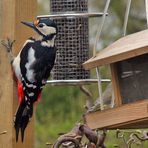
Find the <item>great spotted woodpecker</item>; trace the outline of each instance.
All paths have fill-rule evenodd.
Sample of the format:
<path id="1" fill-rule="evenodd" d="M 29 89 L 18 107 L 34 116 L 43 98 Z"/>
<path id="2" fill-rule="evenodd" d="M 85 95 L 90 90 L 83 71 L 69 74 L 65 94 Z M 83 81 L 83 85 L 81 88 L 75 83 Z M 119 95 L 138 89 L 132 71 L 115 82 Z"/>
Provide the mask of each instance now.
<path id="1" fill-rule="evenodd" d="M 27 126 L 29 121 L 33 114 L 33 105 L 40 97 L 40 95 L 44 85 L 46 84 L 46 81 L 50 75 L 50 73 L 54 65 L 55 58 L 56 54 L 56 49 L 54 43 L 57 32 L 57 27 L 55 23 L 51 20 L 46 18 L 46 19 L 41 18 L 43 19 L 38 19 L 32 23 L 33 22 L 22 22 L 23 24 L 28 26 L 35 30 L 38 36 L 34 37 L 30 37 L 24 44 L 18 55 L 16 57 L 12 57 L 11 47 L 13 43 L 8 40 L 8 43 L 4 42 L 2 43 L 7 47 L 7 51 L 10 53 L 12 68 L 17 79 L 18 87 L 19 106 L 15 115 L 14 121 L 14 125 L 16 133 L 16 141 L 18 141 L 19 130 L 21 130 L 21 134 L 22 140 L 23 143 L 25 129 Z"/>

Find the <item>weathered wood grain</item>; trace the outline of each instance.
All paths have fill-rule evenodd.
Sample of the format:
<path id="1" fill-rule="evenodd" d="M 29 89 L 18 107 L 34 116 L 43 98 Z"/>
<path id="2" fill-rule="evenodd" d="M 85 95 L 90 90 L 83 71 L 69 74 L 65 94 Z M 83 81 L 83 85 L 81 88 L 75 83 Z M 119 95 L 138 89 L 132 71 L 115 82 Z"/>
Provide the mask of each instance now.
<path id="1" fill-rule="evenodd" d="M 4 48 L 0 44 L 0 132 L 5 130 L 7 133 L 3 135 L 0 135 L 0 148 L 33 148 L 34 142 L 34 123 L 30 122 L 29 126 L 26 131 L 25 138 L 25 140 L 23 144 L 20 142 L 16 143 L 15 140 L 15 132 L 13 126 L 13 118 L 18 104 L 17 93 L 16 85 L 12 78 L 12 74 L 11 69 L 8 58 L 8 56 Z M 14 47 L 14 51 L 15 55 L 19 52 L 20 48 L 25 40 L 29 37 L 30 37 L 32 33 L 28 27 L 23 26 L 20 22 L 23 20 L 30 21 L 34 19 L 35 19 L 36 14 L 37 10 L 37 1 L 35 0 L 1 0 L 0 3 L 0 40 L 6 39 L 8 37 L 12 39 L 13 41 L 15 38 L 16 42 Z"/>

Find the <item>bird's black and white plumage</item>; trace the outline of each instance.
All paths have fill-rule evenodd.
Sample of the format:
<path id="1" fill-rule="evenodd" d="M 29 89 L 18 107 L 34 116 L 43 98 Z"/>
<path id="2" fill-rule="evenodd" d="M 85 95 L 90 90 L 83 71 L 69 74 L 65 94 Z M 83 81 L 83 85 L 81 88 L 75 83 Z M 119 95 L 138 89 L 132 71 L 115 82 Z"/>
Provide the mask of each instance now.
<path id="1" fill-rule="evenodd" d="M 12 63 L 12 67 L 15 75 L 18 81 L 18 91 L 20 103 L 15 116 L 14 121 L 14 125 L 16 132 L 16 141 L 18 141 L 19 130 L 20 131 L 21 131 L 22 142 L 23 141 L 25 128 L 26 128 L 29 121 L 33 114 L 33 106 L 34 102 L 36 102 L 40 96 L 41 91 L 47 80 L 54 65 L 55 58 L 56 54 L 56 49 L 54 43 L 57 32 L 57 27 L 55 23 L 51 20 L 49 19 L 39 19 L 34 22 L 35 23 L 27 22 L 21 22 L 24 24 L 34 29 L 37 34 L 37 37 L 32 37 L 27 40 L 24 44 L 21 51 L 19 53 L 13 60 Z"/>

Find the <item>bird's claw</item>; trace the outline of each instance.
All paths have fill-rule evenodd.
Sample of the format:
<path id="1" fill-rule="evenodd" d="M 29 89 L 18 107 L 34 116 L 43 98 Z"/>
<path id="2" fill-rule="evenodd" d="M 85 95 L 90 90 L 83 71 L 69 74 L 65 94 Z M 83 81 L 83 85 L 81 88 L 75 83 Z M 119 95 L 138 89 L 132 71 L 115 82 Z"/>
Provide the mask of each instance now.
<path id="1" fill-rule="evenodd" d="M 9 38 L 5 39 L 7 40 L 3 40 L 2 39 L 1 44 L 6 48 L 7 52 L 12 52 L 12 48 L 15 41 L 16 40 L 12 40 Z"/>

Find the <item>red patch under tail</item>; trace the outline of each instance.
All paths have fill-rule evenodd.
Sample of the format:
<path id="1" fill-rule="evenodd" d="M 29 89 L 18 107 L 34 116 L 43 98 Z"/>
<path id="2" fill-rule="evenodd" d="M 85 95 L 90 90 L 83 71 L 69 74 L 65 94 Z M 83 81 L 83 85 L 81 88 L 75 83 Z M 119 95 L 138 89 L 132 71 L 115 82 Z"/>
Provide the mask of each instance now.
<path id="1" fill-rule="evenodd" d="M 42 93 L 40 91 L 40 95 L 39 93 L 37 100 L 37 103 L 39 103 L 41 99 Z"/>
<path id="2" fill-rule="evenodd" d="M 21 82 L 18 81 L 17 83 L 18 85 L 18 99 L 20 104 L 21 104 L 24 98 L 23 86 L 22 86 Z"/>

